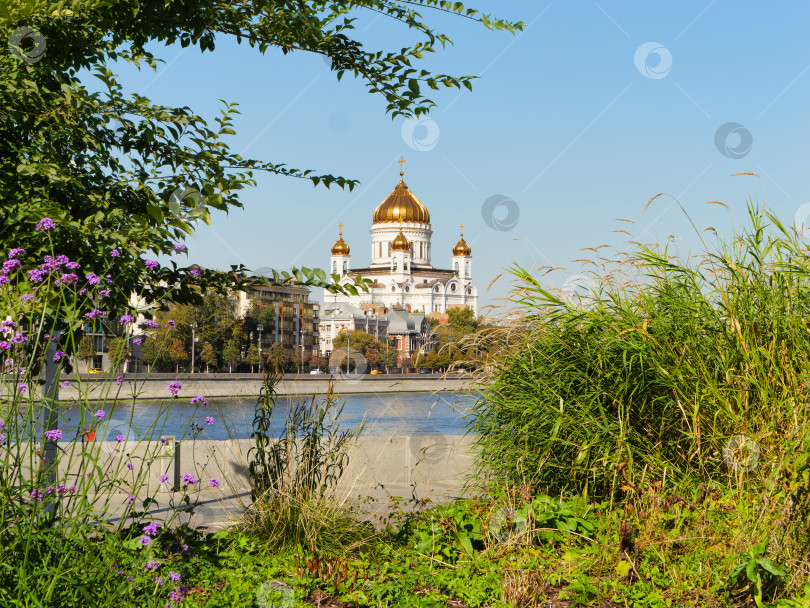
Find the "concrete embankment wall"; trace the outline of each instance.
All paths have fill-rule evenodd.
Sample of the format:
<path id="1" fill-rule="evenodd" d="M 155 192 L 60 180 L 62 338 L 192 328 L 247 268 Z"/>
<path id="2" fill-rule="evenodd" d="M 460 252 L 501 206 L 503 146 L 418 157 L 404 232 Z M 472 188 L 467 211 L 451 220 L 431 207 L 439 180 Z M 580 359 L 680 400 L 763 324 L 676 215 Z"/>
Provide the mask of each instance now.
<path id="1" fill-rule="evenodd" d="M 427 497 L 438 500 L 461 495 L 464 483 L 473 466 L 472 438 L 458 435 L 415 435 L 386 438 L 382 437 L 361 437 L 348 447 L 348 464 L 337 489 L 345 496 L 351 498 L 386 495 L 423 498 Z M 108 476 L 127 480 L 149 463 L 149 468 L 143 472 L 146 485 L 141 494 L 167 490 L 185 474 L 190 473 L 199 479 L 208 496 L 215 494 L 226 496 L 248 491 L 250 487 L 248 473 L 249 451 L 256 443 L 252 440 L 189 440 L 177 445 L 171 439 L 164 445 L 159 442 L 100 442 L 95 444 L 101 455 L 99 463 Z M 74 458 L 75 463 L 69 472 L 64 464 L 60 469 L 59 480 L 82 474 L 79 458 Z M 220 481 L 220 487 L 212 492 L 209 481 L 212 477 Z M 157 479 L 165 473 L 170 481 L 161 486 Z M 135 472 L 128 471 L 127 463 L 134 463 Z"/>
<path id="2" fill-rule="evenodd" d="M 81 395 L 91 399 L 111 398 L 128 399 L 167 399 L 171 397 L 167 387 L 171 381 L 179 381 L 183 386 L 177 397 L 185 399 L 198 395 L 209 397 L 253 397 L 259 395 L 263 384 L 260 375 L 201 374 L 187 375 L 153 374 L 146 378 L 134 378 L 126 375 L 121 383 L 100 374 L 72 378 L 69 388 L 60 388 L 59 400 L 75 400 Z M 465 392 L 471 390 L 472 383 L 469 377 L 445 377 L 414 374 L 385 374 L 378 375 L 342 376 L 334 379 L 334 391 L 338 394 L 366 394 L 400 392 Z M 288 375 L 283 378 L 275 389 L 278 395 L 317 395 L 326 394 L 331 378 L 327 376 Z"/>

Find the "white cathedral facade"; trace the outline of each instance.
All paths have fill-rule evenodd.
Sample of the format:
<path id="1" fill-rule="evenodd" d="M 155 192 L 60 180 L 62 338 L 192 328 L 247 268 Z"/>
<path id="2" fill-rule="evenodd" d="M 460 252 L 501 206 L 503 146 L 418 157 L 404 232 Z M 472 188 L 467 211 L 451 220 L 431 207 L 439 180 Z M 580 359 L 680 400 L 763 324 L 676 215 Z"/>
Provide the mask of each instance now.
<path id="1" fill-rule="evenodd" d="M 425 206 L 413 195 L 404 182 L 401 159 L 400 180 L 394 190 L 374 211 L 371 229 L 371 263 L 366 267 L 352 267 L 350 249 L 342 236 L 342 223 L 339 238 L 332 247 L 329 268 L 332 274 L 340 275 L 342 284 L 353 283 L 356 276 L 373 280 L 368 292 L 359 290 L 358 295 L 324 293 L 324 302 L 347 302 L 367 310 L 401 308 L 426 314 L 433 312 L 442 313 L 453 307 L 470 307 L 477 315 L 477 290 L 472 282 L 472 251 L 463 238 L 463 225 L 460 239 L 449 253 L 450 269 L 435 268 L 431 263 L 432 254 L 430 214 Z"/>

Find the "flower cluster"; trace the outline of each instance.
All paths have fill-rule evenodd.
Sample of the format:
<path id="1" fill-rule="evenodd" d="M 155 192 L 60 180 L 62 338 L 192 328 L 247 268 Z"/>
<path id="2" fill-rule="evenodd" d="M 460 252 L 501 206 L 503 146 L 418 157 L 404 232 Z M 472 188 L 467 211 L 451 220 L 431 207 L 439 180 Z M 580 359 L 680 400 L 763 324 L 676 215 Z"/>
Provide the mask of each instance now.
<path id="1" fill-rule="evenodd" d="M 197 478 L 192 474 L 188 473 L 182 476 L 182 481 L 184 486 L 190 485 L 194 485 L 198 482 Z"/>
<path id="2" fill-rule="evenodd" d="M 173 381 L 167 387 L 170 393 L 174 394 L 172 395 L 177 395 L 179 392 L 183 387 L 182 383 L 178 381 Z"/>
<path id="3" fill-rule="evenodd" d="M 62 433 L 61 429 L 51 429 L 53 430 L 48 430 L 44 432 L 45 438 L 52 442 L 54 442 L 62 438 Z"/>
<path id="4" fill-rule="evenodd" d="M 205 406 L 209 405 L 206 399 L 203 395 L 198 395 L 198 396 L 191 398 L 190 403 L 192 405 L 199 405 Z"/>
<path id="5" fill-rule="evenodd" d="M 55 228 L 56 224 L 51 218 L 45 217 L 40 220 L 37 224 L 35 228 L 36 231 L 47 231 L 51 229 Z"/>

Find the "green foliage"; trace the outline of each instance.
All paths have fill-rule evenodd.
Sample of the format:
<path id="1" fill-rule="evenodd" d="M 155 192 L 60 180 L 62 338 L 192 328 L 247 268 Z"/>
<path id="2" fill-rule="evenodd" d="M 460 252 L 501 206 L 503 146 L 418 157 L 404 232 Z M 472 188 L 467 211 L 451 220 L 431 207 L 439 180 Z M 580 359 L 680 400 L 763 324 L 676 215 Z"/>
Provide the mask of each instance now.
<path id="1" fill-rule="evenodd" d="M 754 600 L 758 608 L 762 608 L 763 602 L 771 597 L 788 573 L 785 568 L 766 556 L 768 545 L 768 540 L 751 547 L 748 551 L 741 554 L 736 558 L 744 560 L 729 573 L 728 583 L 731 593 L 737 597 L 748 595 Z M 739 593 L 740 588 L 745 589 Z"/>
<path id="2" fill-rule="evenodd" d="M 76 356 L 85 361 L 86 365 L 89 366 L 96 353 L 95 344 L 91 336 L 84 336 L 81 340 L 77 349 Z"/>
<path id="3" fill-rule="evenodd" d="M 256 344 L 251 344 L 246 355 L 245 359 L 245 363 L 251 366 L 251 372 L 254 372 L 254 366 L 262 364 L 262 358 L 259 352 L 258 348 Z"/>
<path id="4" fill-rule="evenodd" d="M 476 330 L 479 325 L 479 321 L 475 316 L 473 310 L 467 307 L 454 307 L 447 310 L 448 318 L 448 323 L 462 330 L 463 332 L 468 333 Z"/>
<path id="5" fill-rule="evenodd" d="M 118 370 L 122 364 L 126 362 L 130 354 L 130 350 L 126 339 L 118 337 L 110 338 L 108 344 L 110 362 L 113 369 Z"/>
<path id="6" fill-rule="evenodd" d="M 222 354 L 224 361 L 229 364 L 229 371 L 232 371 L 233 365 L 241 362 L 242 358 L 241 351 L 235 339 L 231 339 L 225 343 Z"/>
<path id="7" fill-rule="evenodd" d="M 202 362 L 206 367 L 206 373 L 210 367 L 217 368 L 218 361 L 216 353 L 212 344 L 208 342 L 203 344 L 201 352 L 200 358 Z"/>
<path id="8" fill-rule="evenodd" d="M 810 256 L 800 237 L 771 214 L 749 207 L 750 225 L 728 243 L 722 242 L 698 259 L 681 259 L 666 249 L 638 248 L 624 265 L 600 285 L 599 291 L 581 298 L 553 292 L 522 268 L 513 269 L 518 281 L 514 301 L 525 308 L 529 336 L 519 347 L 510 349 L 496 362 L 492 384 L 484 388 L 471 428 L 476 432 L 481 465 L 501 482 L 529 482 L 538 488 L 608 497 L 631 491 L 644 481 L 645 485 L 666 479 L 671 484 L 732 479 L 737 483 L 765 485 L 764 475 L 772 475 L 771 485 L 783 475 L 782 464 L 801 447 L 810 406 L 802 391 L 810 361 L 806 320 L 810 289 Z M 762 457 L 774 465 L 745 472 L 726 462 L 723 448 L 731 437 L 743 435 L 758 444 Z"/>

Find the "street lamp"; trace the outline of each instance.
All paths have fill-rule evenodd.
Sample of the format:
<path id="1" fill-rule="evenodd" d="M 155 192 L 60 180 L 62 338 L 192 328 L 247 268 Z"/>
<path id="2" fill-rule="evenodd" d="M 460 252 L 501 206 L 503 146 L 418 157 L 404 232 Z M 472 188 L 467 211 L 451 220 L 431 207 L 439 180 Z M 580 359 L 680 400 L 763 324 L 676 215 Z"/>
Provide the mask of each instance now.
<path id="1" fill-rule="evenodd" d="M 260 325 L 257 325 L 257 330 L 259 334 L 258 343 L 258 350 L 260 357 L 262 361 L 261 365 L 263 370 L 263 361 L 264 361 L 262 357 L 262 333 L 263 329 L 264 329 L 262 324 L 258 324 Z"/>
<path id="2" fill-rule="evenodd" d="M 199 325 L 193 320 L 190 324 L 192 335 L 192 342 L 191 365 L 191 374 L 195 373 L 194 372 L 195 364 L 195 331 Z"/>

